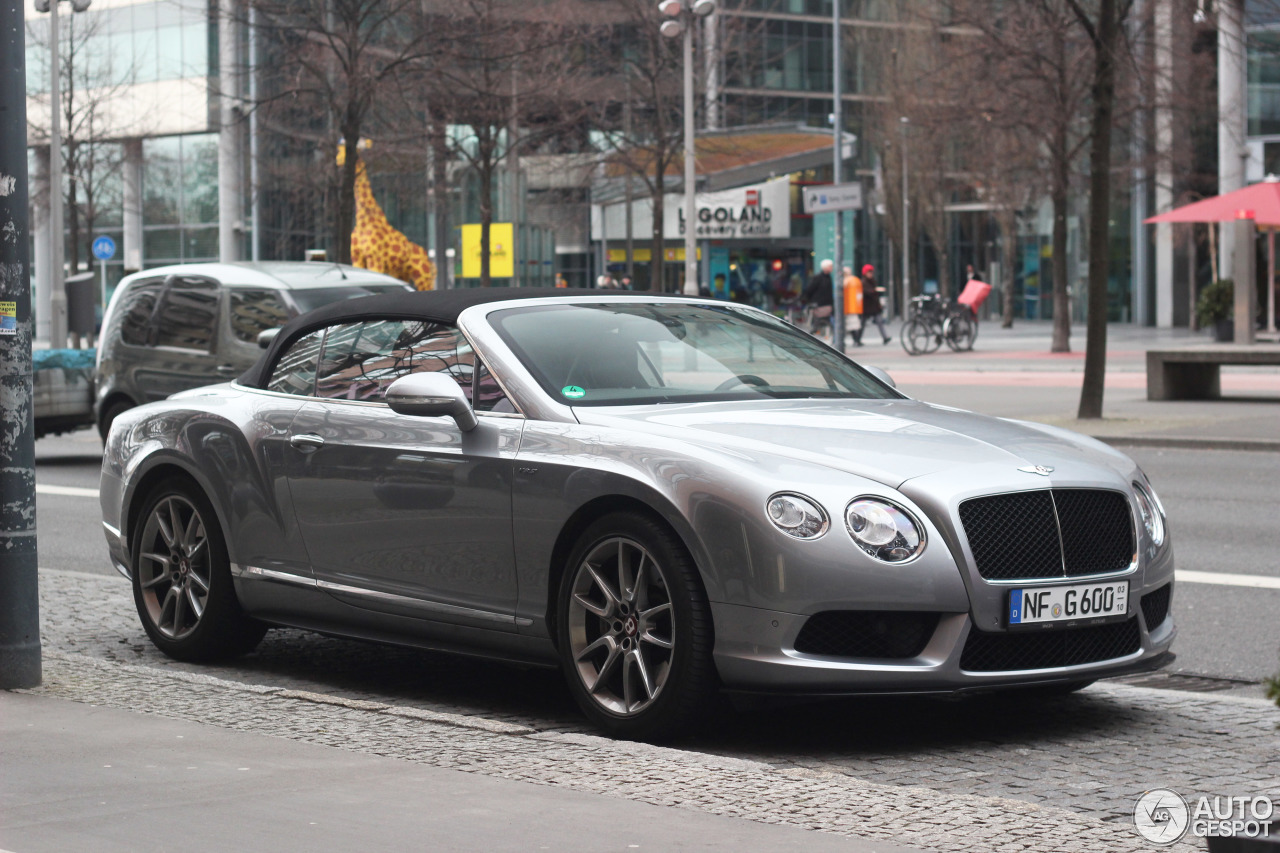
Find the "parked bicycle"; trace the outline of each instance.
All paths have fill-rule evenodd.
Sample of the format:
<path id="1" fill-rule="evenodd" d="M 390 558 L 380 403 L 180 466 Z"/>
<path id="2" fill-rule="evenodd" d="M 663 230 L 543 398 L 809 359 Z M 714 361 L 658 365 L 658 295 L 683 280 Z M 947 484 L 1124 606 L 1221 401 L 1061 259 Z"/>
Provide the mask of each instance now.
<path id="1" fill-rule="evenodd" d="M 972 350 L 977 334 L 977 324 L 976 315 L 968 306 L 954 305 L 934 295 L 912 297 L 908 321 L 904 324 L 901 334 L 902 345 L 909 354 L 916 355 L 934 352 L 945 342 L 954 352 Z"/>

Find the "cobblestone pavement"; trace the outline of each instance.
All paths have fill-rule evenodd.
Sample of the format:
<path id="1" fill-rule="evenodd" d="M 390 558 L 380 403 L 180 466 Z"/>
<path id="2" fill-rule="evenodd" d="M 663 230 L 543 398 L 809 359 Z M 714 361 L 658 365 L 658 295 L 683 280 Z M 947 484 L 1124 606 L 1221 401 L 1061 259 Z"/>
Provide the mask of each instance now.
<path id="1" fill-rule="evenodd" d="M 1080 851 L 1148 849 L 1131 825 L 1132 804 L 1143 790 L 1167 786 L 1185 795 L 1280 793 L 1280 713 L 1266 701 L 1104 684 L 1066 698 L 992 697 L 963 700 L 869 699 L 770 707 L 724 714 L 713 731 L 666 748 L 614 741 L 593 735 L 578 715 L 557 671 L 516 668 L 458 657 L 377 646 L 285 630 L 270 632 L 257 653 L 227 666 L 192 666 L 165 659 L 144 636 L 124 579 L 42 570 L 42 635 L 46 657 L 43 694 L 314 742 L 457 769 L 649 802 L 943 850 Z"/>

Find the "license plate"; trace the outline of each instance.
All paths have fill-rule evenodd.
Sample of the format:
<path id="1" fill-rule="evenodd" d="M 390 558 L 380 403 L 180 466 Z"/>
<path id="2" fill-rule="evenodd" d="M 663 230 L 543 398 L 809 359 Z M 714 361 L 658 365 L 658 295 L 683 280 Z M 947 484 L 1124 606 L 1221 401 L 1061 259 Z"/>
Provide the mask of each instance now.
<path id="1" fill-rule="evenodd" d="M 1080 585 L 1044 586 L 1010 590 L 1007 611 L 1009 628 L 1083 625 L 1122 620 L 1127 615 L 1129 581 L 1110 582 Z"/>

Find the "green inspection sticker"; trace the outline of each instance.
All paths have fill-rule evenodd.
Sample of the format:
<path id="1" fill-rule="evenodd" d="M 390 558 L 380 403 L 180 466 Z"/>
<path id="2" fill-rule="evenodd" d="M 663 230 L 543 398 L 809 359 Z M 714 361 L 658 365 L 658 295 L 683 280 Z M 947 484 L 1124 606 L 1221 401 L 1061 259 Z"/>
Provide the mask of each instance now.
<path id="1" fill-rule="evenodd" d="M 578 386 L 570 385 L 562 388 L 562 395 L 567 398 L 574 399 L 578 399 L 585 396 L 585 390 Z"/>

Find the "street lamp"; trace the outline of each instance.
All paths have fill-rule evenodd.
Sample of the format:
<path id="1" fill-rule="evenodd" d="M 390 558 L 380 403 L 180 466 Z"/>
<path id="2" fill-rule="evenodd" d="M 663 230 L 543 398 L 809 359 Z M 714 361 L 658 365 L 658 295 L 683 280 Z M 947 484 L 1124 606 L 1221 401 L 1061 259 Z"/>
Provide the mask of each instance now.
<path id="1" fill-rule="evenodd" d="M 908 191 L 908 157 L 907 132 L 910 119 L 906 116 L 901 116 L 900 121 L 902 132 L 902 218 L 903 228 L 902 267 L 902 319 L 905 325 L 908 318 L 908 310 L 910 302 L 909 267 L 910 241 L 909 206 Z"/>
<path id="2" fill-rule="evenodd" d="M 50 223 L 49 258 L 44 259 L 50 270 L 45 278 L 49 296 L 48 302 L 50 313 L 50 344 L 54 349 L 66 346 L 68 331 L 67 303 L 64 285 L 64 271 L 62 175 L 62 149 L 60 125 L 60 102 L 58 0 L 33 0 L 37 12 L 50 13 L 50 118 L 49 217 Z M 91 0 L 69 0 L 74 12 L 83 12 L 89 8 Z"/>
<path id="3" fill-rule="evenodd" d="M 674 38 L 683 34 L 683 98 L 684 120 L 684 183 L 685 219 L 684 235 L 685 249 L 685 294 L 698 295 L 696 233 L 696 206 L 695 193 L 696 185 L 694 145 L 695 141 L 693 83 L 693 24 L 695 19 L 707 17 L 717 10 L 716 0 L 662 0 L 658 7 L 661 14 L 667 18 L 660 26 L 661 35 Z"/>

